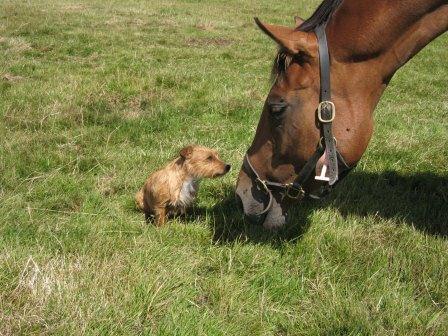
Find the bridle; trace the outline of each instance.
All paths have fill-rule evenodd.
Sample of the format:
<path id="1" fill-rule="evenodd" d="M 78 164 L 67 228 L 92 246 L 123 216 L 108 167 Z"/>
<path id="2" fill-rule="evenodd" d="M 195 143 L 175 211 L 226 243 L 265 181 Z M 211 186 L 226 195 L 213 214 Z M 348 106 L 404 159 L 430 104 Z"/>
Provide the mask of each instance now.
<path id="1" fill-rule="evenodd" d="M 329 191 L 339 178 L 340 169 L 345 175 L 351 169 L 345 162 L 336 147 L 336 140 L 333 136 L 332 129 L 332 124 L 336 114 L 334 103 L 331 100 L 330 71 L 330 61 L 327 40 L 325 30 L 328 19 L 319 25 L 314 29 L 318 42 L 320 81 L 320 93 L 319 104 L 317 110 L 317 116 L 320 126 L 321 138 L 314 153 L 308 160 L 298 174 L 292 183 L 281 183 L 262 179 L 251 163 L 246 152 L 243 162 L 243 167 L 247 173 L 252 177 L 258 187 L 268 195 L 269 199 L 268 203 L 262 212 L 255 216 L 261 216 L 266 215 L 271 208 L 273 203 L 273 196 L 272 191 L 279 191 L 283 196 L 293 200 L 299 200 L 305 197 L 306 193 L 303 186 L 308 180 L 315 169 L 319 159 L 325 152 L 328 162 L 328 174 L 329 179 L 325 188 Z"/>

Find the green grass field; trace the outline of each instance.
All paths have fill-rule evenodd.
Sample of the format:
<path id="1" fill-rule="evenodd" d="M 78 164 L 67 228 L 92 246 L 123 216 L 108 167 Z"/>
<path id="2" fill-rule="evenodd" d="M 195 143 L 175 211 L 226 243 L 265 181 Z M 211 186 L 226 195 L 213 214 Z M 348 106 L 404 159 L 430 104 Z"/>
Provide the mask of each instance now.
<path id="1" fill-rule="evenodd" d="M 448 98 L 447 35 L 431 43 L 395 76 L 376 111 L 376 131 L 368 150 L 355 170 L 325 202 L 305 202 L 295 209 L 292 223 L 276 234 L 245 223 L 233 202 L 233 189 L 242 158 L 253 137 L 264 99 L 269 89 L 269 71 L 277 47 L 255 27 L 252 17 L 257 15 L 271 23 L 293 25 L 293 15 L 309 16 L 320 0 L 278 2 L 265 0 L 77 1 L 60 0 L 22 1 L 0 0 L 0 335 L 84 334 L 97 335 L 448 335 Z M 162 230 L 146 224 L 142 215 L 134 210 L 133 196 L 150 171 L 165 164 L 185 144 L 198 143 L 217 148 L 223 158 L 233 165 L 233 171 L 222 179 L 203 182 L 195 210 L 185 219 L 173 219 Z"/>

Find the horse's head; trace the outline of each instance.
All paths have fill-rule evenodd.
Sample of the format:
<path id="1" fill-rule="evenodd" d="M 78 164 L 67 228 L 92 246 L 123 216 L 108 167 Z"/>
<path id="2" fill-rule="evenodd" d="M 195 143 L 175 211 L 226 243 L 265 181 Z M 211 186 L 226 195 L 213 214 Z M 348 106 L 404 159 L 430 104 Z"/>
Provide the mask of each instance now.
<path id="1" fill-rule="evenodd" d="M 313 173 L 323 173 L 319 178 L 329 177 L 328 186 L 337 181 L 338 163 L 345 163 L 338 172 L 343 174 L 360 159 L 367 147 L 373 131 L 373 112 L 385 88 L 395 72 L 429 42 L 447 30 L 447 9 L 446 2 L 438 0 L 410 2 L 405 6 L 400 2 L 341 0 L 324 0 L 310 18 L 303 22 L 299 19 L 295 29 L 264 24 L 256 19 L 258 26 L 280 46 L 274 67 L 275 81 L 266 99 L 254 139 L 249 149 L 238 178 L 236 193 L 242 204 L 245 213 L 250 218 L 263 223 L 265 228 L 275 228 L 284 225 L 288 205 L 304 191 L 311 196 L 321 194 L 322 187 L 328 185 L 312 178 Z M 318 147 L 322 133 L 324 145 Z M 328 35 L 329 58 L 325 41 Z M 336 118 L 331 122 L 334 116 L 333 109 L 337 109 Z M 324 176 L 327 166 L 330 173 Z M 329 89 L 331 71 L 331 96 Z M 295 190 L 290 191 L 291 181 Z M 276 190 L 276 185 L 281 186 L 280 191 Z M 325 155 L 318 159 L 323 153 L 325 147 Z M 337 148 L 333 137 L 337 140 Z"/>
<path id="2" fill-rule="evenodd" d="M 320 137 L 319 129 L 316 120 L 316 109 L 318 105 L 320 85 L 319 76 L 318 43 L 314 33 L 285 27 L 265 24 L 256 19 L 258 26 L 279 45 L 280 49 L 275 62 L 273 72 L 275 80 L 265 102 L 254 140 L 248 151 L 248 157 L 254 169 L 262 179 L 283 183 L 291 182 L 315 150 Z M 236 191 L 238 197 L 241 201 L 245 214 L 254 221 L 261 223 L 267 228 L 274 228 L 282 226 L 286 219 L 286 212 L 290 197 L 284 197 L 284 193 L 273 191 L 271 204 L 268 211 L 262 212 L 267 209 L 270 198 L 265 189 L 257 183 L 256 178 L 244 165 L 239 174 Z M 321 187 L 311 178 L 306 186 L 309 191 Z"/>

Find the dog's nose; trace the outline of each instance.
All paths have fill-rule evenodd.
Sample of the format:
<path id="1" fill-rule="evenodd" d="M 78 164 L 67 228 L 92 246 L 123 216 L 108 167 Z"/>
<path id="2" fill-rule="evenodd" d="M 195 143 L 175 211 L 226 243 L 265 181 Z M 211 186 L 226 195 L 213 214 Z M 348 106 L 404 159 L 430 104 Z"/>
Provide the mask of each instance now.
<path id="1" fill-rule="evenodd" d="M 227 172 L 231 169 L 231 165 L 227 164 L 225 166 L 225 172 Z"/>

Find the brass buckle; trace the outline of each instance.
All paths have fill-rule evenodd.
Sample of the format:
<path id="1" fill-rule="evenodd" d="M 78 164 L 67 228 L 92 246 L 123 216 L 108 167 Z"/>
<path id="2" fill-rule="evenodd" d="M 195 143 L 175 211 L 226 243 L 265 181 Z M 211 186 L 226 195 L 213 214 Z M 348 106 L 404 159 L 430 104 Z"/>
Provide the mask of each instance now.
<path id="1" fill-rule="evenodd" d="M 335 117 L 336 112 L 334 103 L 330 101 L 323 101 L 319 103 L 317 114 L 318 116 L 318 120 L 322 123 L 329 123 L 333 121 Z M 324 108 L 328 108 L 329 105 L 332 114 L 330 119 L 326 119 L 322 118 L 322 109 Z"/>
<path id="2" fill-rule="evenodd" d="M 296 199 L 303 198 L 303 197 L 305 194 L 305 192 L 302 187 L 297 188 L 293 186 L 293 183 L 291 183 L 287 185 L 286 192 L 286 196 L 292 199 Z"/>

